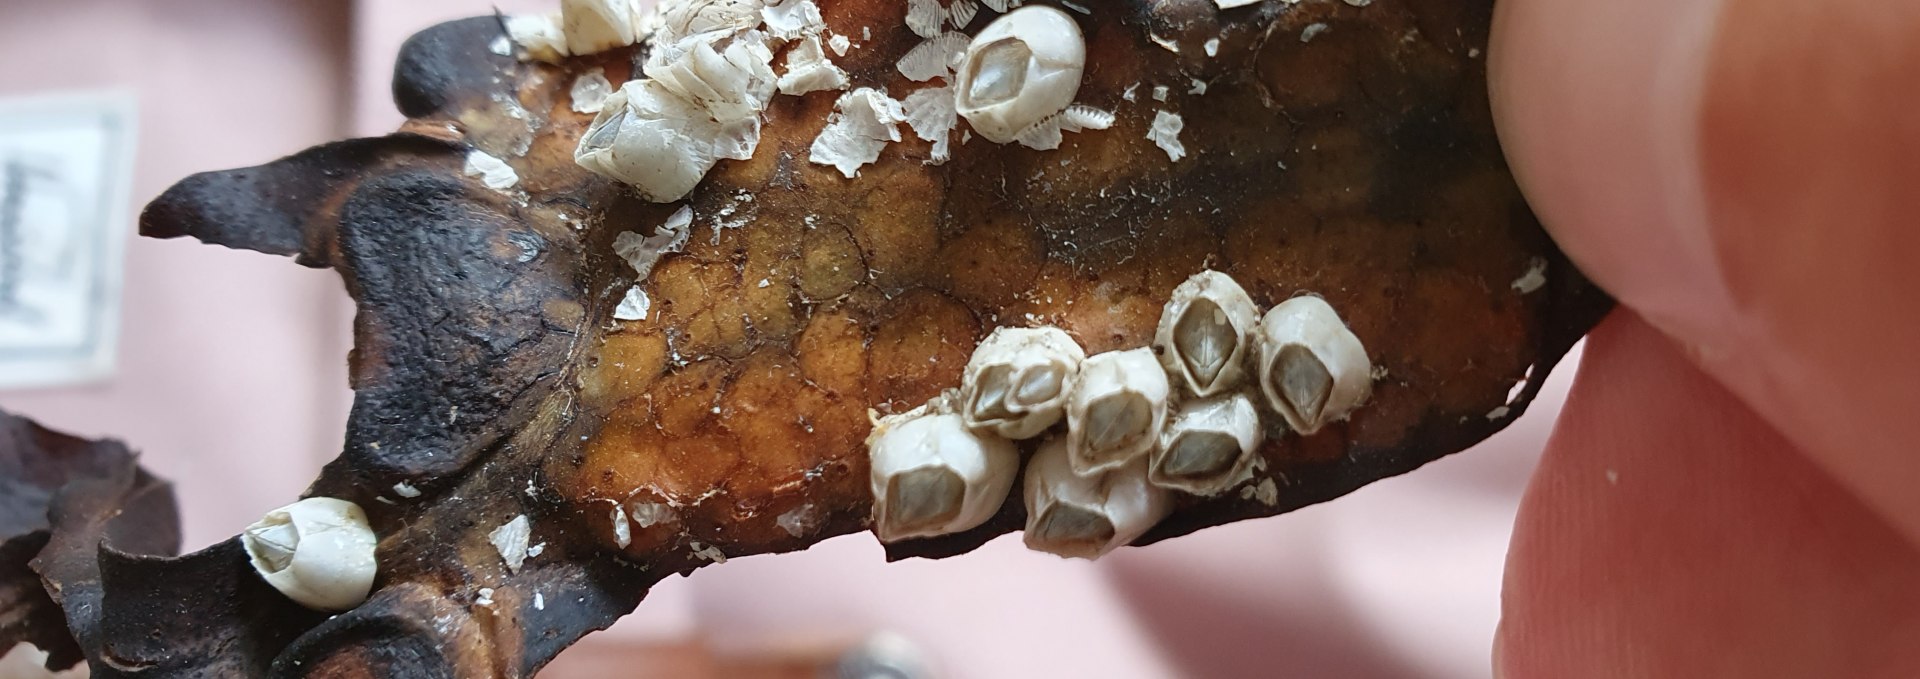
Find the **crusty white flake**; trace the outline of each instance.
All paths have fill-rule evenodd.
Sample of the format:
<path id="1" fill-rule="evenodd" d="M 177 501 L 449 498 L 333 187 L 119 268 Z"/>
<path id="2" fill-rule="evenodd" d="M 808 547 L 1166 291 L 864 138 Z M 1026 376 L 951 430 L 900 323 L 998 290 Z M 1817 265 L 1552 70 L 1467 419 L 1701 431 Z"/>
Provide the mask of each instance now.
<path id="1" fill-rule="evenodd" d="M 766 31 L 775 38 L 785 41 L 792 41 L 808 35 L 817 35 L 824 29 L 825 24 L 818 6 L 813 0 L 786 0 L 782 3 L 766 6 L 760 10 Z"/>
<path id="2" fill-rule="evenodd" d="M 977 14 L 979 7 L 977 0 L 952 0 L 947 9 L 948 20 L 955 29 L 964 29 Z"/>
<path id="3" fill-rule="evenodd" d="M 1313 23 L 1302 29 L 1299 39 L 1302 44 L 1310 43 L 1314 38 L 1330 29 L 1329 25 L 1325 23 Z"/>
<path id="4" fill-rule="evenodd" d="M 629 546 L 631 542 L 631 529 L 623 507 L 617 503 L 609 514 L 616 545 L 623 549 Z"/>
<path id="5" fill-rule="evenodd" d="M 845 89 L 849 83 L 847 75 L 844 71 L 827 59 L 818 35 L 807 35 L 789 50 L 786 57 L 786 72 L 779 77 L 777 84 L 781 94 L 800 95 L 817 91 Z"/>
<path id="6" fill-rule="evenodd" d="M 690 229 L 693 219 L 691 207 L 684 205 L 675 212 L 648 237 L 632 231 L 618 233 L 613 242 L 613 251 L 634 268 L 638 280 L 645 280 L 660 257 L 668 253 L 680 252 L 690 236 Z"/>
<path id="7" fill-rule="evenodd" d="M 1191 80 L 1191 85 L 1188 94 L 1200 95 L 1204 95 L 1208 88 L 1208 82 L 1195 78 Z"/>
<path id="8" fill-rule="evenodd" d="M 501 34 L 488 44 L 488 51 L 498 56 L 511 56 L 513 53 L 513 42 L 507 35 Z"/>
<path id="9" fill-rule="evenodd" d="M 928 163 L 937 166 L 950 158 L 950 148 L 951 134 L 957 122 L 954 97 L 951 87 L 934 87 L 918 90 L 908 95 L 902 102 L 907 124 L 920 139 L 933 142 Z"/>
<path id="10" fill-rule="evenodd" d="M 396 494 L 403 498 L 411 499 L 419 497 L 421 493 L 415 486 L 405 481 L 394 483 L 393 489 Z"/>
<path id="11" fill-rule="evenodd" d="M 596 67 L 584 72 L 575 79 L 570 89 L 571 109 L 579 113 L 599 113 L 613 90 L 612 84 L 605 76 L 602 68 Z"/>
<path id="12" fill-rule="evenodd" d="M 838 56 L 844 57 L 851 47 L 851 41 L 847 36 L 838 34 L 833 34 L 827 42 L 828 47 Z"/>
<path id="13" fill-rule="evenodd" d="M 1219 9 L 1229 9 L 1256 4 L 1262 0 L 1214 0 Z"/>
<path id="14" fill-rule="evenodd" d="M 1170 160 L 1177 161 L 1186 155 L 1186 149 L 1178 137 L 1184 126 L 1183 118 L 1178 114 L 1158 110 L 1145 137 L 1153 142 L 1169 155 Z"/>
<path id="15" fill-rule="evenodd" d="M 523 514 L 518 516 L 490 532 L 489 539 L 506 564 L 510 572 L 517 572 L 527 557 L 530 529 L 529 519 Z"/>
<path id="16" fill-rule="evenodd" d="M 900 102 L 873 88 L 860 88 L 841 96 L 827 124 L 811 146 L 809 160 L 815 163 L 835 167 L 849 180 L 857 175 L 860 167 L 876 161 L 887 143 L 901 140 L 898 124 L 907 120 Z"/>
<path id="17" fill-rule="evenodd" d="M 507 16 L 504 22 L 508 36 L 526 52 L 527 58 L 554 63 L 570 55 L 562 29 L 560 12 L 555 11 L 544 14 Z"/>
<path id="18" fill-rule="evenodd" d="M 1166 102 L 1171 91 L 1168 87 L 1163 85 L 1154 87 L 1151 92 L 1151 96 L 1155 101 Z"/>
<path id="19" fill-rule="evenodd" d="M 947 18 L 947 13 L 937 0 L 907 0 L 906 25 L 919 36 L 929 38 L 939 35 L 942 27 Z"/>
<path id="20" fill-rule="evenodd" d="M 466 175 L 480 178 L 483 184 L 492 189 L 499 191 L 505 191 L 516 185 L 519 180 L 517 172 L 503 161 L 481 150 L 474 149 L 467 154 L 464 170 Z"/>
<path id="21" fill-rule="evenodd" d="M 984 5 L 996 12 L 1006 12 L 1010 8 L 1015 8 L 1021 6 L 1023 0 L 981 0 Z"/>
<path id="22" fill-rule="evenodd" d="M 1511 288 L 1522 294 L 1532 293 L 1544 286 L 1547 281 L 1545 274 L 1549 263 L 1544 258 L 1534 257 L 1529 262 L 1527 270 L 1518 278 L 1511 283 Z"/>
<path id="23" fill-rule="evenodd" d="M 896 68 L 910 80 L 922 82 L 937 78 L 951 78 L 966 52 L 971 39 L 967 34 L 954 31 L 950 31 L 927 39 L 911 49 L 897 61 Z"/>
<path id="24" fill-rule="evenodd" d="M 1210 38 L 1203 43 L 1203 50 L 1207 56 L 1212 57 L 1217 56 L 1220 42 L 1218 38 Z"/>
<path id="25" fill-rule="evenodd" d="M 649 316 L 651 302 L 649 296 L 638 284 L 629 289 L 615 309 L 613 316 L 615 320 L 629 321 L 644 320 Z"/>
<path id="26" fill-rule="evenodd" d="M 626 0 L 561 0 L 562 27 L 569 51 L 576 55 L 591 54 L 633 44 L 636 38 L 632 4 Z"/>
<path id="27" fill-rule="evenodd" d="M 1044 119 L 1019 135 L 1015 140 L 1023 145 L 1038 150 L 1049 150 L 1057 148 L 1063 140 L 1062 132 L 1078 132 L 1089 129 L 1096 130 L 1108 129 L 1114 121 L 1114 115 L 1110 112 L 1090 106 L 1075 104 L 1054 115 Z"/>

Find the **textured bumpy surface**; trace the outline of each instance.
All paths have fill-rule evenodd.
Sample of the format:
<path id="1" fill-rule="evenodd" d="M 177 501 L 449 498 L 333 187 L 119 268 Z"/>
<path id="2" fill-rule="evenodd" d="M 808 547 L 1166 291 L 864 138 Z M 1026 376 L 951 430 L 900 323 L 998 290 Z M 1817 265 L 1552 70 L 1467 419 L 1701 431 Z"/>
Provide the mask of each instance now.
<path id="1" fill-rule="evenodd" d="M 839 92 L 774 97 L 752 159 L 721 162 L 684 202 L 656 205 L 574 164 L 573 149 L 592 119 L 569 105 L 575 77 L 597 67 L 616 86 L 634 73 L 644 45 L 546 64 L 508 56 L 496 17 L 443 24 L 410 40 L 397 69 L 394 95 L 410 122 L 395 136 L 325 145 L 261 167 L 192 176 L 164 194 L 143 214 L 142 232 L 279 254 L 340 272 L 359 307 L 351 375 L 357 395 L 345 448 L 309 492 L 358 502 L 381 539 L 375 592 L 365 604 L 330 619 L 265 593 L 234 540 L 181 559 L 101 559 L 101 566 L 174 587 L 117 590 L 109 577 L 82 588 L 111 624 L 83 643 L 99 676 L 529 676 L 574 640 L 630 611 L 656 580 L 730 557 L 793 550 L 868 526 L 868 412 L 901 412 L 957 385 L 974 345 L 997 326 L 1058 325 L 1092 353 L 1148 345 L 1173 288 L 1204 268 L 1229 273 L 1264 308 L 1306 291 L 1325 297 L 1364 343 L 1376 371 L 1370 400 L 1350 418 L 1309 435 L 1268 436 L 1264 472 L 1216 498 L 1187 497 L 1137 545 L 1324 501 L 1477 443 L 1523 412 L 1549 368 L 1610 305 L 1553 247 L 1517 193 L 1493 136 L 1481 60 L 1492 7 L 1486 0 L 1271 1 L 1223 11 L 1210 0 L 1085 2 L 1086 73 L 1076 101 L 1114 113 L 1112 128 L 1069 133 L 1056 151 L 957 139 L 948 163 L 929 165 L 930 145 L 907 135 L 852 179 L 807 159 Z M 853 83 L 903 97 L 917 88 L 894 65 L 916 43 L 899 0 L 821 0 L 828 29 L 857 43 L 836 61 Z M 620 232 L 650 234 L 684 204 L 694 215 L 692 239 L 639 282 L 613 246 Z M 990 522 L 961 534 L 889 545 L 893 558 L 958 555 L 1022 524 L 1018 492 Z M 528 558 L 511 569 L 489 535 L 523 514 L 531 521 Z M 474 149 L 511 165 L 518 182 L 493 189 L 467 167 Z M 1161 111 L 1183 117 L 1178 161 L 1148 136 Z M 614 321 L 615 308 L 636 283 L 652 303 L 643 320 Z"/>

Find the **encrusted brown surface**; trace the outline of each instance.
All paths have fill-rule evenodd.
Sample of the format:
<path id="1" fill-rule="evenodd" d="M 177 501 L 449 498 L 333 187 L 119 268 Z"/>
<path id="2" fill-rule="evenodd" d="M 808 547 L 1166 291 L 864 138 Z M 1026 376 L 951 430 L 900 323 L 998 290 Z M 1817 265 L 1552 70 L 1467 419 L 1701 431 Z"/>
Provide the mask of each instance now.
<path id="1" fill-rule="evenodd" d="M 1479 54 L 1491 16 L 1489 2 L 1407 0 L 1356 7 L 1330 0 L 1218 10 L 1211 0 L 1107 2 L 1080 16 L 1089 62 L 1078 100 L 1116 113 L 1113 129 L 1068 134 L 1060 150 L 1039 151 L 972 140 L 942 166 L 925 166 L 926 142 L 894 143 L 853 181 L 806 159 L 838 93 L 775 97 L 753 160 L 721 163 L 689 200 L 697 222 L 686 253 L 667 256 L 643 284 L 654 305 L 646 321 L 611 320 L 634 274 L 610 247 L 619 231 L 650 232 L 674 211 L 575 166 L 571 152 L 591 118 L 568 108 L 573 75 L 597 65 L 617 84 L 630 73 L 637 47 L 545 66 L 491 53 L 502 27 L 494 17 L 443 24 L 410 41 L 396 77 L 396 100 L 412 119 L 398 136 L 326 145 L 263 167 L 192 176 L 155 201 L 142 218 L 143 233 L 260 250 L 339 270 L 359 306 L 351 374 L 357 394 L 345 450 L 310 490 L 361 504 L 381 538 L 376 592 L 366 604 L 334 618 L 274 614 L 272 596 L 184 597 L 181 621 L 150 630 L 189 649 L 217 644 L 220 652 L 95 671 L 105 676 L 188 676 L 267 667 L 284 676 L 527 676 L 580 636 L 626 614 L 657 579 L 728 556 L 792 550 L 865 527 L 868 410 L 902 411 L 956 385 L 973 344 L 998 325 L 1057 324 L 1093 352 L 1147 345 L 1171 289 L 1205 267 L 1232 274 L 1263 307 L 1307 291 L 1327 298 L 1364 342 L 1380 373 L 1367 406 L 1313 436 L 1271 436 L 1261 477 L 1214 500 L 1189 499 L 1140 543 L 1320 502 L 1474 444 L 1519 415 L 1554 362 L 1610 304 L 1555 251 L 1514 188 L 1493 136 Z M 867 39 L 838 62 L 859 86 L 887 87 L 896 98 L 918 88 L 892 66 L 915 42 L 896 0 L 821 1 L 833 32 Z M 231 542 L 179 560 L 125 563 L 227 593 L 259 588 Z M 993 522 L 966 534 L 890 546 L 892 557 L 957 555 L 1020 525 L 1024 508 L 1011 500 Z M 487 533 L 524 513 L 543 552 L 509 573 Z M 1174 163 L 1145 134 L 1156 109 L 1184 115 L 1187 157 Z M 521 181 L 503 193 L 462 172 L 471 147 L 508 161 Z M 617 547 L 610 510 L 639 501 L 671 510 Z M 158 606 L 169 592 L 145 591 L 118 603 L 108 582 L 106 608 Z M 1545 278 L 1536 291 L 1514 283 L 1543 264 Z M 394 494 L 399 481 L 421 488 L 417 499 Z"/>

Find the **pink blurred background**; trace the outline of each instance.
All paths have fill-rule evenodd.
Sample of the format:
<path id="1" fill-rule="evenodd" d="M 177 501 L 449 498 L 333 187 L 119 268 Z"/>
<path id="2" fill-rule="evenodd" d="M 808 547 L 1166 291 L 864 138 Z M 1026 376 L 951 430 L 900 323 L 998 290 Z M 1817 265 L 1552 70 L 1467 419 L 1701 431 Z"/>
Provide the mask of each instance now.
<path id="1" fill-rule="evenodd" d="M 660 585 L 637 613 L 565 654 L 543 677 L 776 676 L 774 668 L 803 667 L 878 630 L 894 631 L 917 645 L 946 677 L 1485 677 L 1497 617 L 1501 567 L 1518 498 L 1561 402 L 1570 369 L 1560 370 L 1530 413 L 1497 438 L 1410 476 L 1380 482 L 1342 500 L 1280 517 L 1236 524 L 1088 563 L 1024 551 L 1016 537 L 948 561 L 885 564 L 876 541 L 864 534 L 834 539 L 801 554 L 741 559 Z M 297 494 L 339 447 L 350 399 L 344 367 L 352 309 L 336 276 L 272 257 L 179 241 L 134 239 L 130 225 L 118 374 L 106 382 L 81 387 L 0 392 L 0 406 L 68 432 L 128 439 L 179 489 L 188 550 L 221 540 Z M 0 12 L 0 97 L 114 87 L 138 94 L 140 125 L 133 193 L 135 208 L 189 172 L 261 163 L 325 140 L 383 133 L 401 122 L 386 93 L 394 55 L 409 33 L 441 20 L 492 12 L 549 8 L 539 0 L 275 0 L 8 0 Z"/>

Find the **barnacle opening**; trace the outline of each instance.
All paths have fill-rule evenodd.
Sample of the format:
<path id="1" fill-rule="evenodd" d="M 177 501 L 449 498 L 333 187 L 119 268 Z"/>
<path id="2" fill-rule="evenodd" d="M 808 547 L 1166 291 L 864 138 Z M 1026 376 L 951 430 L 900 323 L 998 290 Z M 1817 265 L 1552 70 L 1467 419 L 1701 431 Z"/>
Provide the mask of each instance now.
<path id="1" fill-rule="evenodd" d="M 969 60 L 966 67 L 970 75 L 970 84 L 964 92 L 965 99 L 964 106 L 977 108 L 995 105 L 1015 99 L 1024 87 L 1032 52 L 1025 40 L 1010 36 L 996 41 L 975 52 Z"/>
<path id="2" fill-rule="evenodd" d="M 1287 408 L 1302 422 L 1318 422 L 1333 385 L 1333 377 L 1323 362 L 1306 347 L 1295 343 L 1280 348 L 1277 359 L 1270 366 L 1267 378 L 1271 384 L 1279 385 L 1277 391 L 1284 402 L 1275 406 Z"/>
<path id="3" fill-rule="evenodd" d="M 1022 372 L 1018 387 L 1012 395 L 1012 402 L 1017 406 L 1028 407 L 1045 403 L 1058 397 L 1063 389 L 1067 372 L 1066 368 L 1058 364 L 1048 364 L 1030 368 Z"/>
<path id="4" fill-rule="evenodd" d="M 1175 326 L 1174 343 L 1177 356 L 1200 389 L 1207 389 L 1218 379 L 1237 348 L 1239 337 L 1222 308 L 1211 300 L 1201 298 L 1193 301 L 1182 314 Z"/>
<path id="5" fill-rule="evenodd" d="M 1063 554 L 1099 554 L 1115 539 L 1115 529 L 1110 519 L 1103 514 L 1060 502 L 1047 507 L 1029 532 L 1028 540 L 1046 546 L 1050 551 Z"/>
<path id="6" fill-rule="evenodd" d="M 964 500 L 965 481 L 951 469 L 940 467 L 923 467 L 898 474 L 889 480 L 887 491 L 888 514 L 886 518 L 894 532 L 912 532 L 935 529 L 952 521 L 960 514 Z"/>
<path id="7" fill-rule="evenodd" d="M 1193 431 L 1181 433 L 1168 445 L 1157 470 L 1162 475 L 1169 478 L 1190 481 L 1206 480 L 1231 471 L 1242 451 L 1241 442 L 1226 433 L 1214 431 Z"/>
<path id="8" fill-rule="evenodd" d="M 286 569 L 290 566 L 301 540 L 301 533 L 287 512 L 277 511 L 268 514 L 259 522 L 247 529 L 244 534 L 246 538 L 243 543 L 256 565 L 268 574 L 277 573 Z"/>
<path id="9" fill-rule="evenodd" d="M 1145 436 L 1151 433 L 1153 405 L 1144 395 L 1127 392 L 1114 394 L 1096 399 L 1088 404 L 1084 425 L 1084 445 L 1095 454 L 1133 447 Z"/>
<path id="10" fill-rule="evenodd" d="M 981 372 L 973 398 L 970 404 L 970 410 L 978 421 L 994 421 L 1012 417 L 1014 413 L 1008 408 L 1008 397 L 1012 387 L 1013 367 L 1006 365 L 997 365 L 986 368 Z"/>

